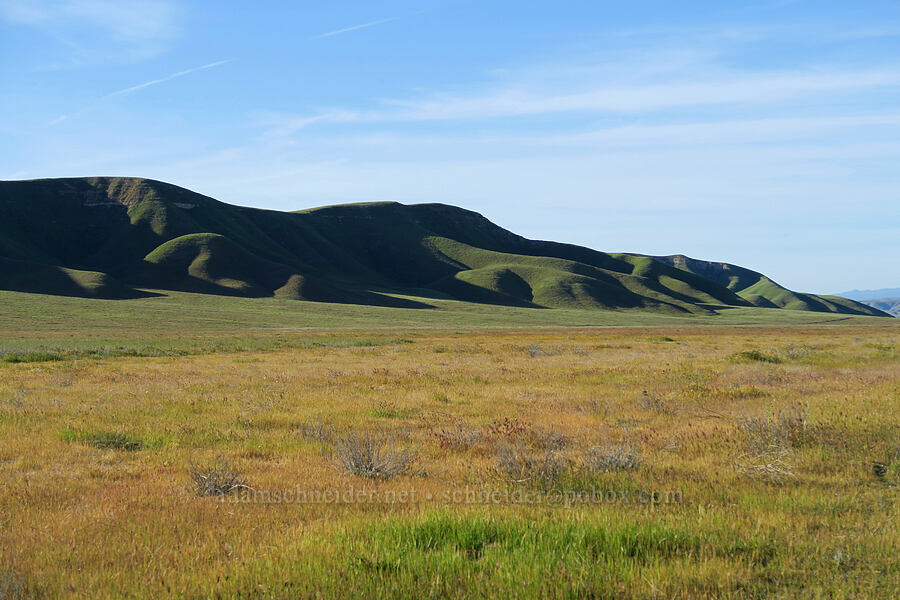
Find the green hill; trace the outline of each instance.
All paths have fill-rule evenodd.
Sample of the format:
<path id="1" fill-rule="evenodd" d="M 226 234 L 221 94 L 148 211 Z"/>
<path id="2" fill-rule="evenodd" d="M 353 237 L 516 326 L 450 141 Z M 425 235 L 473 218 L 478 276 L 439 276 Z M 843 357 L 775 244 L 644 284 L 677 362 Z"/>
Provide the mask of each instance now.
<path id="1" fill-rule="evenodd" d="M 825 296 L 794 292 L 780 285 L 764 275 L 749 269 L 726 263 L 694 259 L 683 255 L 651 257 L 657 261 L 666 263 L 688 272 L 693 273 L 720 284 L 735 292 L 739 296 L 756 306 L 771 308 L 778 308 L 847 314 L 865 314 L 884 317 L 882 311 L 853 300 L 836 296 Z"/>
<path id="2" fill-rule="evenodd" d="M 18 291 L 107 298 L 136 297 L 148 289 L 415 308 L 430 308 L 429 299 L 447 298 L 471 302 L 533 308 L 584 308 L 710 314 L 720 307 L 762 306 L 852 314 L 879 314 L 875 309 L 840 298 L 795 293 L 754 272 L 729 265 L 677 258 L 605 253 L 567 244 L 529 240 L 503 229 L 474 212 L 441 204 L 372 203 L 341 205 L 288 213 L 233 206 L 173 185 L 145 179 L 100 177 L 0 182 L 0 288 Z"/>

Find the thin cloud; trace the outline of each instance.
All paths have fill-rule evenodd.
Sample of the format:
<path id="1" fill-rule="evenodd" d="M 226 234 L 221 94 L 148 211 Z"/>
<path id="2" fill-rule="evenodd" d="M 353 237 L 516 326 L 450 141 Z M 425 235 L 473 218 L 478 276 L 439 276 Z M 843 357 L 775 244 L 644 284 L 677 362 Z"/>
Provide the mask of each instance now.
<path id="1" fill-rule="evenodd" d="M 310 37 L 309 40 L 315 40 L 342 34 L 387 23 L 398 20 L 400 17 L 392 17 L 352 26 L 324 33 Z"/>
<path id="2" fill-rule="evenodd" d="M 54 125 L 80 115 L 99 102 L 105 99 L 129 94 L 139 90 L 176 79 L 193 73 L 223 65 L 232 62 L 232 59 L 226 59 L 171 74 L 165 77 L 145 82 L 109 93 L 99 98 L 88 106 L 81 110 L 76 112 L 62 115 L 51 121 L 49 124 Z"/>
<path id="3" fill-rule="evenodd" d="M 104 98 L 128 94 L 138 90 L 162 83 L 191 74 L 203 70 L 212 68 L 229 63 L 232 59 L 228 59 L 204 65 L 194 68 L 174 73 L 165 77 L 158 79 L 149 81 L 107 94 Z"/>

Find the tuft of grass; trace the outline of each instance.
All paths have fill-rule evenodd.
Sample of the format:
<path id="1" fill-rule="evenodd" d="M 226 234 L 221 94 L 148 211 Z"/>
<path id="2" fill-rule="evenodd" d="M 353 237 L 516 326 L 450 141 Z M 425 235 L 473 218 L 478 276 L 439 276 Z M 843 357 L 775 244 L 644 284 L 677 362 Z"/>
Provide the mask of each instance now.
<path id="1" fill-rule="evenodd" d="M 417 448 L 399 448 L 397 441 L 397 436 L 384 432 L 375 433 L 371 432 L 359 433 L 351 430 L 349 433 L 336 439 L 330 453 L 325 456 L 329 461 L 349 474 L 376 479 L 387 479 L 411 473 L 418 458 L 419 453 Z"/>
<path id="2" fill-rule="evenodd" d="M 774 364 L 782 363 L 782 358 L 776 354 L 768 353 L 755 349 L 741 351 L 731 356 L 732 361 L 737 362 L 760 362 Z"/>
<path id="3" fill-rule="evenodd" d="M 240 473 L 231 467 L 226 459 L 220 456 L 211 464 L 198 466 L 192 460 L 189 469 L 189 476 L 193 493 L 200 497 L 221 496 L 229 495 L 244 489 L 251 489 Z"/>
<path id="4" fill-rule="evenodd" d="M 65 429 L 61 434 L 61 438 L 65 441 L 71 443 L 84 443 L 100 449 L 131 451 L 136 451 L 144 449 L 146 445 L 144 441 L 127 433 L 104 430 L 98 431 L 86 431 L 71 429 Z"/>
<path id="5" fill-rule="evenodd" d="M 411 409 L 401 409 L 392 404 L 385 402 L 380 402 L 377 406 L 373 407 L 368 414 L 373 417 L 379 418 L 400 419 L 409 418 L 413 416 L 415 411 Z"/>

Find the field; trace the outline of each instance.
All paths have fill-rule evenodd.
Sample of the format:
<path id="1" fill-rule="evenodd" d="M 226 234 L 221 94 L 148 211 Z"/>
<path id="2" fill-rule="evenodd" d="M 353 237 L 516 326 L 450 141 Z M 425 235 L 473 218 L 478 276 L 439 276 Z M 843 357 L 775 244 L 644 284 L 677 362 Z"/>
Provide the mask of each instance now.
<path id="1" fill-rule="evenodd" d="M 102 301 L 0 292 L 0 597 L 451 598 L 895 598 L 900 592 L 897 487 L 900 467 L 900 328 L 896 320 L 760 309 L 731 309 L 716 317 L 682 317 L 624 312 L 515 309 L 438 301 L 439 309 L 412 310 L 174 294 L 138 300 Z M 363 460 L 375 449 L 381 461 Z"/>

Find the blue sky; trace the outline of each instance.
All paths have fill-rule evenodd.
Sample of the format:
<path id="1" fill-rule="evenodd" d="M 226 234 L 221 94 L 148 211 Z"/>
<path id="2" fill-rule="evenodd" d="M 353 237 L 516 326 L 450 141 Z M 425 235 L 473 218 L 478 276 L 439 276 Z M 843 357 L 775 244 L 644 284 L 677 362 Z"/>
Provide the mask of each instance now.
<path id="1" fill-rule="evenodd" d="M 687 255 L 736 263 L 763 271 L 788 287 L 814 292 L 900 286 L 900 1 L 649 2 L 529 2 L 436 0 L 367 2 L 177 2 L 169 0 L 0 0 L 0 179 L 124 174 L 165 180 L 231 203 L 286 210 L 355 201 L 445 202 L 472 209 L 525 236 L 583 244 L 600 250 Z"/>

